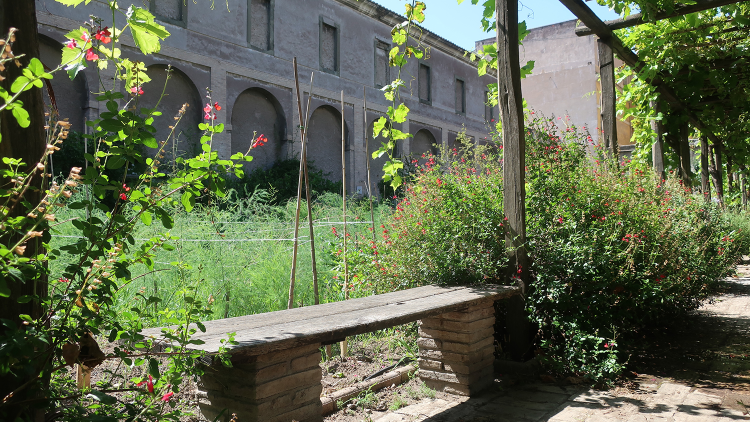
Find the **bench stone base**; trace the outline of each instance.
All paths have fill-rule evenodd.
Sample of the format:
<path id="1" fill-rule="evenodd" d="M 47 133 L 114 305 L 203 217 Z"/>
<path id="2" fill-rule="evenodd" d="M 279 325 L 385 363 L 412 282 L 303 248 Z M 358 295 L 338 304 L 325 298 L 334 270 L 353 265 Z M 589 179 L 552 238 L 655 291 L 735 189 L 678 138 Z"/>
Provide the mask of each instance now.
<path id="1" fill-rule="evenodd" d="M 220 420 L 229 421 L 235 413 L 240 421 L 287 422 L 293 420 L 301 422 L 322 421 L 322 407 L 320 397 L 322 390 L 322 374 L 319 364 L 321 360 L 320 343 L 291 349 L 287 349 L 247 358 L 230 368 L 217 365 L 207 368 L 198 385 L 200 392 L 199 406 L 204 417 L 209 420 L 213 420 L 226 408 Z"/>
<path id="2" fill-rule="evenodd" d="M 470 396 L 474 395 L 491 385 L 494 379 L 494 325 L 495 321 L 493 300 L 486 300 L 460 311 L 442 314 L 436 317 L 420 320 L 418 345 L 419 349 L 419 375 L 428 387 L 451 394 Z"/>

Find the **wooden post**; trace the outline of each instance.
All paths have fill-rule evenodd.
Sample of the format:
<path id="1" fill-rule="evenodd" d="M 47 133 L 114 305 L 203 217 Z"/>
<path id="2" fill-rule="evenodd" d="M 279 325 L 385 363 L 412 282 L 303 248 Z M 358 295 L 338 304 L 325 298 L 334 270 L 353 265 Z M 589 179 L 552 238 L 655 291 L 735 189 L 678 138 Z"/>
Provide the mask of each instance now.
<path id="1" fill-rule="evenodd" d="M 664 148 L 663 127 L 661 121 L 653 120 L 651 126 L 656 135 L 656 139 L 652 147 L 652 153 L 653 167 L 655 172 L 661 180 L 665 180 L 666 176 L 664 166 L 664 156 L 663 152 Z M 659 101 L 651 101 L 651 106 L 654 111 L 658 115 L 660 111 Z"/>
<path id="2" fill-rule="evenodd" d="M 680 166 L 680 176 L 686 188 L 691 188 L 692 184 L 692 170 L 690 160 L 689 131 L 689 127 L 687 122 L 680 125 L 680 129 L 678 143 Z"/>
<path id="3" fill-rule="evenodd" d="M 709 154 L 709 171 L 712 177 L 717 198 L 722 209 L 724 205 L 723 196 L 722 154 L 721 153 L 720 146 L 716 145 L 711 145 L 711 154 Z"/>
<path id="4" fill-rule="evenodd" d="M 709 153 L 708 142 L 706 135 L 702 135 L 700 139 L 701 159 L 701 181 L 702 191 L 704 198 L 705 202 L 710 202 L 711 199 L 709 175 L 709 164 L 708 166 L 710 151 Z"/>
<path id="5" fill-rule="evenodd" d="M 345 300 L 349 298 L 348 281 L 349 281 L 348 272 L 347 247 L 347 236 L 348 232 L 347 227 L 347 210 L 346 201 L 347 193 L 346 186 L 347 182 L 346 177 L 346 169 L 345 150 L 346 146 L 345 131 L 345 122 L 344 118 L 345 114 L 344 99 L 344 92 L 342 89 L 341 94 L 341 126 L 342 138 L 341 142 L 342 176 L 342 187 L 343 209 L 343 227 L 344 225 L 343 240 L 344 268 L 344 292 Z M 345 338 L 341 343 L 341 357 L 344 358 L 347 354 L 347 341 Z"/>
<path id="6" fill-rule="evenodd" d="M 742 208 L 743 210 L 747 209 L 747 168 L 744 164 L 740 164 L 740 171 L 739 175 L 740 181 L 740 193 L 742 196 Z"/>
<path id="7" fill-rule="evenodd" d="M 304 179 L 306 195 L 311 251 L 311 260 L 313 276 L 314 300 L 315 305 L 319 304 L 319 294 L 315 248 L 315 241 L 311 201 L 310 185 L 306 153 L 305 147 L 305 153 L 302 158 L 304 171 Z M 310 87 L 308 93 L 308 98 L 304 121 L 299 122 L 302 127 L 301 134 L 304 144 L 307 145 L 307 123 L 310 119 L 310 106 L 312 95 L 314 76 L 314 72 L 311 72 L 311 76 Z M 301 103 L 298 103 L 298 111 L 301 117 Z"/>
<path id="8" fill-rule="evenodd" d="M 518 42 L 518 0 L 496 0 L 496 23 L 498 54 L 498 100 L 502 126 L 504 187 L 504 209 L 506 221 L 506 245 L 509 251 L 509 276 L 516 280 L 523 293 L 510 300 L 508 307 L 508 323 L 511 346 L 511 353 L 514 359 L 522 359 L 530 345 L 530 328 L 523 299 L 527 288 L 529 273 L 525 246 L 526 234 L 525 207 L 525 137 L 523 117 Z"/>
<path id="9" fill-rule="evenodd" d="M 367 185 L 371 218 L 371 231 L 373 242 L 375 242 L 376 238 L 374 216 L 373 204 L 372 200 L 371 177 L 370 162 L 372 158 L 369 152 L 369 140 L 368 136 L 367 113 L 366 89 L 363 85 L 363 106 L 364 110 L 363 117 L 364 138 L 367 175 Z"/>
<path id="10" fill-rule="evenodd" d="M 614 57 L 612 48 L 601 39 L 597 39 L 601 88 L 601 102 L 602 138 L 608 154 L 617 161 L 619 161 L 618 154 L 616 119 L 616 83 L 614 73 Z"/>
<path id="11" fill-rule="evenodd" d="M 298 247 L 299 219 L 301 204 L 301 191 L 304 180 L 304 159 L 306 156 L 304 137 L 301 130 L 301 141 L 300 166 L 298 178 L 298 186 L 294 233 L 292 262 L 288 300 L 288 309 L 294 308 L 294 295 L 297 259 Z M 293 61 L 295 85 L 300 114 L 299 119 L 300 126 L 302 126 L 304 117 L 301 114 L 301 102 L 300 98 L 298 73 L 296 56 Z"/>

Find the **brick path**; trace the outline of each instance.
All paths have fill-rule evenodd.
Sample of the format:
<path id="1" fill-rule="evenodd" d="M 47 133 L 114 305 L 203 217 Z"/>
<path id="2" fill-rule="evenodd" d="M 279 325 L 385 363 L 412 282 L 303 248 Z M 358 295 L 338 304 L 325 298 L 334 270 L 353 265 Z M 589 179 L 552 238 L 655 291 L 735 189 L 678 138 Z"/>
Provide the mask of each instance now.
<path id="1" fill-rule="evenodd" d="M 657 347 L 657 352 L 642 359 L 649 363 L 648 371 L 654 375 L 641 374 L 628 386 L 602 391 L 571 385 L 544 384 L 535 379 L 517 380 L 498 378 L 492 388 L 479 397 L 469 399 L 457 397 L 454 401 L 427 399 L 394 412 L 372 416 L 376 422 L 427 421 L 431 422 L 488 421 L 610 422 L 644 422 L 648 421 L 671 422 L 725 422 L 750 420 L 750 329 L 750 267 L 740 267 L 739 272 L 743 277 L 732 279 L 728 292 L 700 309 L 694 318 L 686 320 L 683 330 Z"/>

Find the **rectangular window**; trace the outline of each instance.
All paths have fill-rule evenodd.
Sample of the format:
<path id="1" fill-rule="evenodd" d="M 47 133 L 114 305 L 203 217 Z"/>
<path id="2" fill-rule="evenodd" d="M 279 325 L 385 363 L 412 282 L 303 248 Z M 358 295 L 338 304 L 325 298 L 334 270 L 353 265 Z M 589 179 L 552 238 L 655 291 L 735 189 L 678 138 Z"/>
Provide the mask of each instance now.
<path id="1" fill-rule="evenodd" d="M 375 42 L 375 68 L 374 73 L 375 87 L 380 88 L 387 85 L 391 82 L 390 79 L 389 53 L 390 45 L 377 39 Z"/>
<path id="2" fill-rule="evenodd" d="M 485 103 L 485 119 L 487 123 L 490 123 L 495 121 L 496 117 L 496 108 L 491 105 L 489 101 L 490 97 L 490 93 L 489 91 L 485 91 L 484 101 Z"/>
<path id="3" fill-rule="evenodd" d="M 332 73 L 338 73 L 339 69 L 339 39 L 338 26 L 325 20 L 321 16 L 320 25 L 320 62 L 321 70 Z"/>
<path id="4" fill-rule="evenodd" d="M 150 11 L 160 20 L 169 23 L 184 26 L 186 21 L 185 17 L 186 7 L 182 0 L 150 0 Z"/>
<path id="5" fill-rule="evenodd" d="M 455 109 L 456 113 L 465 114 L 465 109 L 466 105 L 465 98 L 465 84 L 463 80 L 459 78 L 455 78 Z"/>
<path id="6" fill-rule="evenodd" d="M 251 47 L 263 51 L 269 51 L 273 49 L 273 0 L 248 0 L 248 42 Z"/>
<path id="7" fill-rule="evenodd" d="M 419 63 L 418 80 L 418 93 L 420 101 L 426 103 L 431 104 L 431 70 L 429 66 L 423 63 Z"/>

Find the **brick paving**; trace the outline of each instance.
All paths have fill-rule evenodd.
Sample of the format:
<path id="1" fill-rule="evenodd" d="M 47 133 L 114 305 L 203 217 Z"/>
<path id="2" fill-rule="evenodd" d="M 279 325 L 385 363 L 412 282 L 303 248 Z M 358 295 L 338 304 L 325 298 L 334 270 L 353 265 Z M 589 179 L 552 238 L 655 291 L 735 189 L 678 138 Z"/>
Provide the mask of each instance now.
<path id="1" fill-rule="evenodd" d="M 743 266 L 738 271 L 742 277 L 732 279 L 728 291 L 700 309 L 693 319 L 687 320 L 676 341 L 663 344 L 663 353 L 649 357 L 651 365 L 648 370 L 655 375 L 640 374 L 626 386 L 604 391 L 573 385 L 560 385 L 539 382 L 539 378 L 515 379 L 498 378 L 492 386 L 480 396 L 471 398 L 457 396 L 451 400 L 427 399 L 399 410 L 371 416 L 378 422 L 426 421 L 431 422 L 510 421 L 585 422 L 725 422 L 750 420 L 750 288 L 750 267 Z"/>

